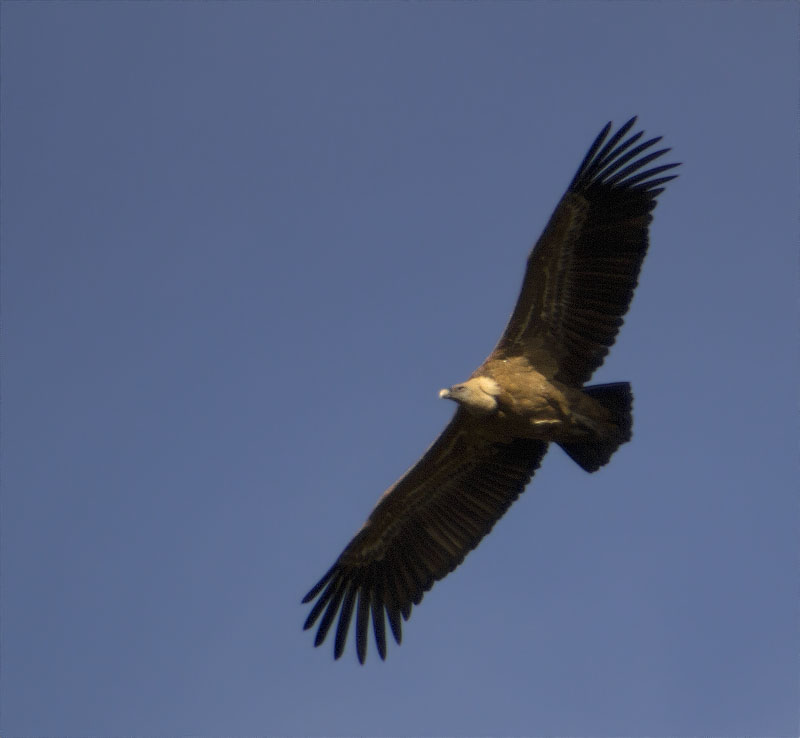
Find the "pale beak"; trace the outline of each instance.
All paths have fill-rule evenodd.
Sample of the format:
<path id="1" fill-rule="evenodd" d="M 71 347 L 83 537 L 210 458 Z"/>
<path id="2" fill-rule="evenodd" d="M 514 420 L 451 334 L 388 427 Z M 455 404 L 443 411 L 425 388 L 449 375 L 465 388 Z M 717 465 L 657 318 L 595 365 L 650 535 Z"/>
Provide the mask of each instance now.
<path id="1" fill-rule="evenodd" d="M 446 398 L 450 398 L 450 394 L 451 394 L 449 389 L 441 389 L 438 394 L 439 398 L 445 399 Z"/>

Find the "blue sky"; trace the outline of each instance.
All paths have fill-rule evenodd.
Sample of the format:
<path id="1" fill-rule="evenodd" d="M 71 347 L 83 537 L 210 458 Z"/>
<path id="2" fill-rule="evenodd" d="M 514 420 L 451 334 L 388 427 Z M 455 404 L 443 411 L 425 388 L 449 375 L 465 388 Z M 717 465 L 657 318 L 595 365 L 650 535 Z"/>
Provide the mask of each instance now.
<path id="1" fill-rule="evenodd" d="M 791 3 L 346 3 L 6 3 L 2 5 L 2 699 L 3 736 L 214 735 L 796 735 L 798 731 L 797 276 L 798 219 L 797 6 Z M 634 437 L 599 474 L 587 475 L 554 447 L 522 498 L 457 571 L 435 586 L 405 626 L 403 645 L 358 667 L 352 646 L 334 663 L 331 643 L 314 650 L 299 601 L 357 530 L 381 492 L 418 458 L 453 413 L 436 390 L 465 378 L 493 347 L 516 298 L 526 255 L 599 128 L 635 114 L 650 135 L 662 135 L 683 167 L 656 209 L 650 250 L 626 325 L 595 381 L 630 380 L 636 395 Z"/>

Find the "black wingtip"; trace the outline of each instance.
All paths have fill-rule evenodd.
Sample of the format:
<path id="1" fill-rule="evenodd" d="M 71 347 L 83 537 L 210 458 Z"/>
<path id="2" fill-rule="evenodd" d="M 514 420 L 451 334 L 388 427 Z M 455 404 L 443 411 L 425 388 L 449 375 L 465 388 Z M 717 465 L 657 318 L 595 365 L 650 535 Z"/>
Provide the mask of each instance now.
<path id="1" fill-rule="evenodd" d="M 647 192 L 654 198 L 656 194 L 653 189 L 664 181 L 653 179 L 654 175 L 679 166 L 677 162 L 642 171 L 647 164 L 669 152 L 669 147 L 653 151 L 647 151 L 661 140 L 661 135 L 634 146 L 643 135 L 643 131 L 639 131 L 625 138 L 637 120 L 637 116 L 633 116 L 608 138 L 612 128 L 612 123 L 607 124 L 594 140 L 570 184 L 569 190 L 577 192 L 584 191 L 593 186 L 603 186 L 615 189 L 634 189 Z"/>
<path id="2" fill-rule="evenodd" d="M 340 658 L 344 651 L 347 640 L 357 592 L 360 586 L 355 582 L 351 582 L 347 589 L 340 609 L 334 644 L 334 654 L 336 659 Z"/>
<path id="3" fill-rule="evenodd" d="M 305 595 L 301 601 L 301 604 L 306 604 L 312 601 L 329 581 L 337 569 L 337 565 L 335 564 L 329 568 L 329 569 L 311 590 Z"/>

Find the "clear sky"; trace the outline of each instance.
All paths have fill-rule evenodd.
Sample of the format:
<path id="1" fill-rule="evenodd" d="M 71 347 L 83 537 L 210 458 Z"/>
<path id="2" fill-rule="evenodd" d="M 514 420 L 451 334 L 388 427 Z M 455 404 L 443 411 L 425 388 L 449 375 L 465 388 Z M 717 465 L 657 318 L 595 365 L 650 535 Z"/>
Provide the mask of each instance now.
<path id="1" fill-rule="evenodd" d="M 785 736 L 798 734 L 798 218 L 798 5 L 791 3 L 5 3 L 2 7 L 2 718 L 2 736 L 367 735 Z M 367 666 L 358 666 L 353 646 L 335 663 L 330 642 L 314 650 L 300 601 L 360 526 L 380 493 L 417 459 L 454 412 L 436 391 L 467 377 L 494 345 L 516 298 L 526 256 L 596 133 L 609 120 L 621 123 L 635 113 L 649 135 L 661 135 L 684 167 L 659 200 L 640 283 L 623 331 L 594 381 L 630 380 L 636 393 L 634 437 L 601 472 L 589 476 L 553 447 L 523 496 L 461 567 L 427 594 L 382 663 L 371 642 Z"/>

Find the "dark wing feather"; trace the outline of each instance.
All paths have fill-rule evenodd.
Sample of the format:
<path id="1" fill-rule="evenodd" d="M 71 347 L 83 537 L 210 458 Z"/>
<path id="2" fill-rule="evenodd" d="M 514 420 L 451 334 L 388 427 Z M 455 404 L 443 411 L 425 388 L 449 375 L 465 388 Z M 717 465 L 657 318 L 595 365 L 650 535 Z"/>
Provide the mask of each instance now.
<path id="1" fill-rule="evenodd" d="M 610 122 L 596 138 L 529 257 L 521 293 L 509 323 L 494 352 L 495 356 L 525 355 L 542 372 L 561 381 L 578 386 L 584 384 L 601 364 L 614 341 L 628 309 L 648 245 L 648 226 L 662 185 L 677 175 L 657 176 L 679 165 L 669 164 L 645 168 L 670 149 L 649 151 L 661 138 L 653 138 L 638 144 L 642 131 L 625 138 L 636 120 L 632 118 L 606 141 L 612 127 Z"/>
<path id="2" fill-rule="evenodd" d="M 459 565 L 523 491 L 547 450 L 547 443 L 519 438 L 507 443 L 489 443 L 476 434 L 474 421 L 461 409 L 419 462 L 382 496 L 367 521 L 327 573 L 303 599 L 304 604 L 317 599 L 303 627 L 308 630 L 320 619 L 314 645 L 321 645 L 338 615 L 334 646 L 334 657 L 339 658 L 344 650 L 352 616 L 356 612 L 356 651 L 361 664 L 366 658 L 369 622 L 371 618 L 377 650 L 382 660 L 386 655 L 385 617 L 398 644 L 402 639 L 401 618 L 408 620 L 413 605 L 419 605 L 425 592 Z"/>

